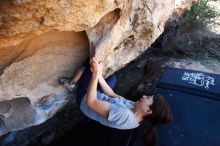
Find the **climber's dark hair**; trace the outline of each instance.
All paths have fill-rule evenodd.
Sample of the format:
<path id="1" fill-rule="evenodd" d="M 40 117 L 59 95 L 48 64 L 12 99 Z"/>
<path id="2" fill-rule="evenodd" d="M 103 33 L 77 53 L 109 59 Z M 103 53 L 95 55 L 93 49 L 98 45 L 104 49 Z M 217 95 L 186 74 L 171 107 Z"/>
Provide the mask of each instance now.
<path id="1" fill-rule="evenodd" d="M 156 95 L 153 95 L 153 103 L 150 107 L 152 111 L 152 114 L 145 117 L 141 124 L 147 125 L 148 128 L 144 129 L 142 132 L 142 136 L 146 145 L 147 146 L 155 146 L 157 142 L 157 131 L 155 127 L 156 125 L 160 124 L 167 123 L 171 122 L 172 118 L 172 114 L 169 106 L 164 97 L 158 94 L 154 94 Z"/>

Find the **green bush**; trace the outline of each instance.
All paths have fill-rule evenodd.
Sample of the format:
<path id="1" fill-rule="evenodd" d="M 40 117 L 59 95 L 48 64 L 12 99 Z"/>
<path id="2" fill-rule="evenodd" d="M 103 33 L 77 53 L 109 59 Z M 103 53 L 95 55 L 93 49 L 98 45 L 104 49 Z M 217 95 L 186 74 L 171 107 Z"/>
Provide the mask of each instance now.
<path id="1" fill-rule="evenodd" d="M 199 0 L 194 4 L 193 4 L 191 8 L 185 13 L 182 19 L 183 20 L 183 24 L 180 27 L 181 29 L 186 30 L 195 29 L 199 29 L 205 26 L 206 26 L 206 24 L 211 22 L 212 20 L 212 18 L 214 18 L 220 15 L 220 13 L 215 10 L 215 8 L 209 5 L 208 4 L 209 0 Z"/>

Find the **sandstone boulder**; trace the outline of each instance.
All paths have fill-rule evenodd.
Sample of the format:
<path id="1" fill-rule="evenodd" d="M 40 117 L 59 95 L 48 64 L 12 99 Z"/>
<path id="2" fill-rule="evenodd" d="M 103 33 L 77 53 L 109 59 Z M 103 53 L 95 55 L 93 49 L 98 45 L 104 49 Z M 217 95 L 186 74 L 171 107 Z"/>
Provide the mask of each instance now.
<path id="1" fill-rule="evenodd" d="M 128 63 L 136 58 L 150 46 L 163 31 L 165 23 L 169 18 L 174 10 L 176 2 L 172 0 L 155 0 L 151 1 L 145 0 L 92 0 L 88 1 L 80 0 L 46 0 L 42 1 L 28 0 L 15 0 L 11 1 L 5 0 L 1 0 L 0 3 L 0 135 L 7 132 L 25 128 L 29 126 L 38 124 L 43 122 L 55 114 L 68 101 L 69 93 L 61 86 L 57 82 L 57 78 L 61 76 L 67 76 L 71 77 L 75 70 L 83 61 L 89 55 L 95 55 L 102 64 L 104 69 L 103 74 L 107 76 L 123 67 Z M 91 43 L 96 48 L 92 51 Z"/>

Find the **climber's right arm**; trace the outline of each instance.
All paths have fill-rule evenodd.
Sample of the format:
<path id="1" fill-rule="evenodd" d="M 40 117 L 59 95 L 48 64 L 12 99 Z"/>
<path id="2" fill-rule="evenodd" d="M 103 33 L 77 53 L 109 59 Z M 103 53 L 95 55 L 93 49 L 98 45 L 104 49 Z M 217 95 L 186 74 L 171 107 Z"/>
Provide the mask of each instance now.
<path id="1" fill-rule="evenodd" d="M 108 118 L 109 111 L 110 109 L 111 103 L 103 101 L 97 99 L 97 86 L 99 77 L 101 73 L 101 70 L 99 65 L 95 59 L 96 58 L 92 58 L 91 62 L 90 60 L 91 69 L 93 73 L 92 72 L 92 77 L 89 84 L 87 91 L 87 95 L 86 102 L 87 106 L 93 110 L 98 113 L 102 116 L 106 118 Z"/>

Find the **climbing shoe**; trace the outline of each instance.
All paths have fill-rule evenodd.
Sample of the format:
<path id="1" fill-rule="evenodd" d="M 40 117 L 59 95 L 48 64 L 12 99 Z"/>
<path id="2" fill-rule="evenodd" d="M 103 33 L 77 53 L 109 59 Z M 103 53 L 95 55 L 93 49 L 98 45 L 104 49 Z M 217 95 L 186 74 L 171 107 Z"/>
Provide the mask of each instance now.
<path id="1" fill-rule="evenodd" d="M 58 79 L 58 82 L 64 86 L 68 91 L 73 92 L 76 87 L 76 85 L 74 84 L 70 84 L 70 78 L 64 77 L 62 77 Z"/>

